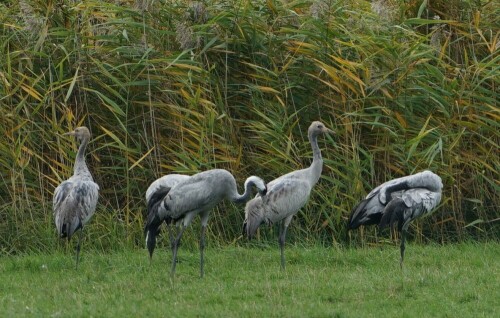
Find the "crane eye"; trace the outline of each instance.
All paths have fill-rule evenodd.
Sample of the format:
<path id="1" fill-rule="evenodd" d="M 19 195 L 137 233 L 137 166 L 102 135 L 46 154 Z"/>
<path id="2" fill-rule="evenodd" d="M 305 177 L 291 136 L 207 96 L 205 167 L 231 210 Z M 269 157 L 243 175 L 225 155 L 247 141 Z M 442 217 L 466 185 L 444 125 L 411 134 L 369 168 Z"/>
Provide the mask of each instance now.
<path id="1" fill-rule="evenodd" d="M 317 127 L 318 129 L 322 129 L 324 127 L 322 125 L 318 125 Z"/>

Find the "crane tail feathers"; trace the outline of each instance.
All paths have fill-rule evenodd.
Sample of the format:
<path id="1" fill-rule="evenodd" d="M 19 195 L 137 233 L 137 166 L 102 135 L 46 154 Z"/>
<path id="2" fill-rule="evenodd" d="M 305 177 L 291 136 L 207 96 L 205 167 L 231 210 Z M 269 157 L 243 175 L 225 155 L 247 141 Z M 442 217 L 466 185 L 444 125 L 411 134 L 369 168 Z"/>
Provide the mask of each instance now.
<path id="1" fill-rule="evenodd" d="M 160 187 L 150 198 L 147 205 L 147 218 L 146 223 L 144 229 L 144 233 L 146 240 L 146 247 L 147 247 L 151 258 L 156 244 L 156 237 L 160 231 L 160 226 L 163 221 L 159 214 L 159 210 L 163 201 L 164 197 L 167 195 L 171 188 L 169 187 Z"/>
<path id="2" fill-rule="evenodd" d="M 361 224 L 360 220 L 362 215 L 363 215 L 366 210 L 365 208 L 366 204 L 366 200 L 363 200 L 353 209 L 349 218 L 347 226 L 348 226 L 348 230 L 352 230 L 358 228 Z"/>
<path id="3" fill-rule="evenodd" d="M 379 223 L 382 216 L 382 213 L 368 213 L 367 205 L 370 203 L 370 199 L 365 199 L 360 202 L 352 211 L 347 225 L 348 230 L 353 230 L 358 228 L 362 225 L 366 226 Z"/>
<path id="4" fill-rule="evenodd" d="M 157 191 L 152 195 L 147 203 L 147 219 L 145 227 L 145 232 L 152 226 L 160 227 L 162 221 L 159 216 L 159 210 L 163 201 L 165 197 L 169 192 L 171 188 L 169 187 L 159 187 Z"/>
<path id="5" fill-rule="evenodd" d="M 245 220 L 243 224 L 242 233 L 242 235 L 246 235 L 247 233 L 247 221 Z"/>
<path id="6" fill-rule="evenodd" d="M 61 238 L 65 238 L 69 241 L 75 232 L 83 227 L 82 223 L 78 218 L 75 222 L 71 222 L 63 223 L 59 226 L 58 227 L 59 233 L 59 237 Z"/>
<path id="7" fill-rule="evenodd" d="M 259 226 L 263 223 L 264 219 L 263 212 L 262 201 L 260 197 L 253 199 L 247 203 L 245 211 L 246 217 L 245 222 L 243 226 L 243 230 L 246 234 L 249 239 L 253 238 Z"/>
<path id="8" fill-rule="evenodd" d="M 247 221 L 245 224 L 247 237 L 250 239 L 251 239 L 254 237 L 257 230 L 262 222 L 256 219 L 251 220 L 253 221 Z"/>

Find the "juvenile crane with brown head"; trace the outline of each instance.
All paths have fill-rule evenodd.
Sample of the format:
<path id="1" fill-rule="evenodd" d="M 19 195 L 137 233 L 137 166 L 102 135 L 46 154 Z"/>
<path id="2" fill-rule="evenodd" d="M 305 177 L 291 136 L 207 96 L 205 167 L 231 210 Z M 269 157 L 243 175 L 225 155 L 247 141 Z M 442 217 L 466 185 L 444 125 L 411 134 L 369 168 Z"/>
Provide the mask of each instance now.
<path id="1" fill-rule="evenodd" d="M 76 251 L 76 267 L 78 268 L 82 234 L 84 225 L 88 223 L 95 211 L 98 199 L 99 186 L 94 181 L 85 161 L 85 151 L 91 136 L 88 128 L 82 126 L 63 135 L 68 135 L 73 136 L 80 142 L 74 166 L 74 173 L 70 178 L 63 182 L 55 189 L 53 199 L 53 212 L 56 226 L 59 237 L 65 238 L 69 241 L 74 233 L 80 229 Z"/>
<path id="2" fill-rule="evenodd" d="M 313 154 L 313 159 L 311 165 L 307 168 L 290 172 L 268 183 L 267 186 L 268 190 L 266 196 L 258 195 L 247 203 L 245 209 L 245 215 L 244 230 L 250 240 L 254 236 L 259 226 L 263 223 L 270 225 L 281 221 L 279 238 L 278 238 L 281 254 L 281 267 L 285 270 L 285 263 L 284 248 L 287 229 L 294 215 L 307 203 L 312 189 L 319 179 L 321 175 L 323 164 L 321 153 L 317 140 L 319 135 L 327 133 L 334 133 L 321 122 L 315 121 L 308 127 L 308 138 L 312 148 Z"/>

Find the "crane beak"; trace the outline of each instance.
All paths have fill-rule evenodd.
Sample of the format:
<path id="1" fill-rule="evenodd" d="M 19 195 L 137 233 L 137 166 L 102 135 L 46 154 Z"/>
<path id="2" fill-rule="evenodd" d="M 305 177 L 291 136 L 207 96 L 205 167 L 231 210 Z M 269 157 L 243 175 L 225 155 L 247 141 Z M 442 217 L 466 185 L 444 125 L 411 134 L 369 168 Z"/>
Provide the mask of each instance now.
<path id="1" fill-rule="evenodd" d="M 265 189 L 260 192 L 261 196 L 264 196 L 268 193 L 267 192 L 268 189 L 266 185 Z"/>
<path id="2" fill-rule="evenodd" d="M 74 136 L 75 135 L 75 131 L 72 131 L 62 134 L 62 136 L 68 136 L 66 135 Z"/>
<path id="3" fill-rule="evenodd" d="M 335 135 L 336 134 L 335 131 L 332 130 L 328 128 L 325 128 L 325 132 L 329 134 Z"/>

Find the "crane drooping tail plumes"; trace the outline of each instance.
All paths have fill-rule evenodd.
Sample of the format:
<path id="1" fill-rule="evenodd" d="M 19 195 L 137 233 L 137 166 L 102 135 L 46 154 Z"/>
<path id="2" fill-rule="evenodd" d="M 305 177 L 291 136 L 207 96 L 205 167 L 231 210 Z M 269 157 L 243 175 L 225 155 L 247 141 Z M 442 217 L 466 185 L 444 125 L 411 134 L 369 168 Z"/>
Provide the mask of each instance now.
<path id="1" fill-rule="evenodd" d="M 167 218 L 162 219 L 160 215 L 159 209 L 161 209 L 161 205 L 163 198 L 167 195 L 171 188 L 166 188 L 160 187 L 157 192 L 152 195 L 147 205 L 147 218 L 145 227 L 144 231 L 146 239 L 146 246 L 148 250 L 151 263 L 154 250 L 156 246 L 156 238 L 160 231 L 160 227 L 164 220 L 167 225 L 170 223 L 170 219 L 166 217 Z"/>
<path id="2" fill-rule="evenodd" d="M 188 180 L 190 176 L 178 174 L 169 174 L 154 181 L 148 188 L 146 192 L 147 212 L 147 217 L 144 231 L 146 239 L 146 244 L 149 254 L 151 263 L 154 250 L 156 246 L 156 238 L 160 231 L 160 227 L 163 222 L 165 222 L 169 233 L 170 243 L 173 244 L 173 238 L 170 230 L 168 227 L 171 222 L 171 218 L 167 216 L 162 203 L 164 198 L 175 185 L 182 181 Z"/>
<path id="3" fill-rule="evenodd" d="M 437 175 L 430 171 L 425 171 L 412 175 L 403 177 L 389 181 L 373 189 L 359 204 L 355 206 L 351 213 L 348 224 L 348 230 L 355 229 L 362 225 L 366 226 L 376 224 L 383 228 L 390 225 L 392 227 L 397 224 L 398 230 L 401 234 L 400 253 L 401 253 L 400 264 L 402 268 L 404 257 L 406 236 L 410 223 L 414 220 L 432 213 L 441 200 L 441 194 L 443 185 L 441 178 Z"/>
<path id="4" fill-rule="evenodd" d="M 326 133 L 334 133 L 321 122 L 315 121 L 310 126 L 308 130 L 308 136 L 313 152 L 313 160 L 311 164 L 308 168 L 291 172 L 280 177 L 268 183 L 268 191 L 265 197 L 258 195 L 253 199 L 247 202 L 245 209 L 245 220 L 243 228 L 250 240 L 253 237 L 259 226 L 263 223 L 270 225 L 277 222 L 281 222 L 278 241 L 280 246 L 281 258 L 281 268 L 285 270 L 285 263 L 284 248 L 287 229 L 293 217 L 307 202 L 312 189 L 319 179 L 322 171 L 323 162 L 317 141 L 318 135 Z"/>
<path id="5" fill-rule="evenodd" d="M 178 247 L 182 236 L 185 229 L 191 222 L 196 215 L 201 215 L 200 256 L 200 276 L 204 277 L 204 259 L 205 233 L 210 211 L 220 202 L 225 199 L 229 200 L 236 203 L 243 203 L 247 201 L 251 194 L 253 185 L 257 188 L 260 195 L 265 196 L 267 188 L 264 182 L 261 178 L 254 176 L 249 177 L 245 182 L 245 191 L 241 196 L 237 191 L 236 182 L 231 173 L 223 169 L 213 169 L 196 174 L 192 176 L 188 177 L 167 189 L 159 187 L 156 191 L 164 191 L 158 197 L 154 197 L 152 190 L 149 199 L 151 206 L 148 210 L 148 222 L 146 225 L 147 242 L 150 238 L 149 235 L 156 234 L 157 224 L 163 221 L 174 222 L 181 227 L 175 239 L 172 240 L 172 257 L 171 278 L 173 279 L 175 273 Z M 150 246 L 154 249 L 154 245 L 150 242 Z"/>
<path id="6" fill-rule="evenodd" d="M 65 238 L 69 241 L 74 233 L 80 229 L 76 251 L 76 268 L 78 268 L 83 228 L 94 214 L 97 204 L 99 187 L 94 181 L 85 161 L 85 153 L 86 147 L 90 139 L 90 131 L 85 127 L 78 127 L 73 131 L 63 134 L 74 136 L 80 143 L 74 166 L 74 173 L 68 180 L 64 181 L 55 189 L 53 199 L 53 211 L 57 230 L 59 237 Z"/>

